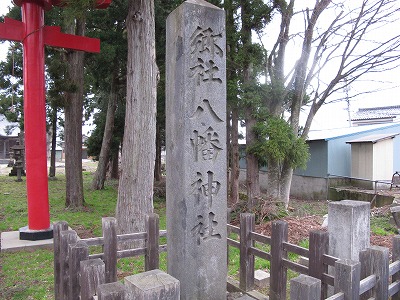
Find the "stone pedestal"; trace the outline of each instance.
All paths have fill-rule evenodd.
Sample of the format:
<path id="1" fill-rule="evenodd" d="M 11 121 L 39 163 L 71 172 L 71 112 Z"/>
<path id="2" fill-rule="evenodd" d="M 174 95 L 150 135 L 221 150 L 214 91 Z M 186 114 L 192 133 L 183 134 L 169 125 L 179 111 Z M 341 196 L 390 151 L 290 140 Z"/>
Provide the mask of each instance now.
<path id="1" fill-rule="evenodd" d="M 179 281 L 171 276 L 160 270 L 156 269 L 150 271 L 126 277 L 124 279 L 126 288 L 129 296 L 128 299 L 143 300 L 152 300 L 156 299 L 161 300 L 180 300 L 180 286 Z"/>
<path id="2" fill-rule="evenodd" d="M 320 299 L 321 293 L 321 280 L 305 275 L 301 274 L 299 277 L 293 278 L 290 282 L 290 300 L 309 300 Z"/>
<path id="3" fill-rule="evenodd" d="M 354 261 L 359 261 L 359 252 L 370 246 L 370 202 L 344 200 L 343 201 L 333 202 L 329 203 L 328 209 L 329 219 L 328 225 L 329 239 L 329 254 L 342 259 L 350 259 Z"/>
<path id="4" fill-rule="evenodd" d="M 166 152 L 167 180 L 166 184 L 167 206 L 168 273 L 179 280 L 181 284 L 181 299 L 226 299 L 227 262 L 226 253 L 227 186 L 226 179 L 227 170 L 226 161 L 226 89 L 225 14 L 223 10 L 203 0 L 188 0 L 171 13 L 167 20 L 166 79 Z"/>

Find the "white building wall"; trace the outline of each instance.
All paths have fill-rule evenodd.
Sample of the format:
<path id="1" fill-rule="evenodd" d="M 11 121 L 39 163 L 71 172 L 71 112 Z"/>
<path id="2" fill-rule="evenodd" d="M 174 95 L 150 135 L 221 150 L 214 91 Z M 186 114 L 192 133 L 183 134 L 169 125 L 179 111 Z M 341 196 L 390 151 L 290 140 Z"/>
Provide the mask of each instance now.
<path id="1" fill-rule="evenodd" d="M 393 173 L 393 139 L 386 139 L 388 140 L 383 140 L 373 144 L 373 180 L 391 180 Z"/>
<path id="2" fill-rule="evenodd" d="M 351 153 L 352 167 L 351 176 L 357 178 L 368 179 L 373 180 L 374 165 L 373 164 L 373 143 L 355 143 L 351 145 Z"/>

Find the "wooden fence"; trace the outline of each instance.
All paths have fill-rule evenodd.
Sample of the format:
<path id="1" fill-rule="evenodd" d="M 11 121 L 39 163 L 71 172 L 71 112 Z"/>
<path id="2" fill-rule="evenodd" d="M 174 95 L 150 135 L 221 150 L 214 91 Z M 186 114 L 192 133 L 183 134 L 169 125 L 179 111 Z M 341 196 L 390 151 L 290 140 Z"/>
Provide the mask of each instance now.
<path id="1" fill-rule="evenodd" d="M 304 275 L 294 279 L 291 285 L 291 299 L 296 300 L 321 299 L 338 300 L 369 299 L 386 300 L 390 298 L 394 300 L 400 300 L 400 236 L 396 236 L 393 240 L 392 264 L 389 264 L 389 252 L 387 248 L 373 246 L 360 253 L 360 263 L 349 260 L 342 260 L 328 255 L 329 239 L 329 232 L 319 231 L 313 231 L 309 233 L 309 249 L 288 243 L 288 226 L 286 222 L 276 221 L 272 223 L 271 237 L 264 236 L 255 232 L 255 218 L 253 214 L 240 214 L 240 228 L 228 224 L 228 233 L 234 233 L 239 235 L 239 242 L 228 237 L 228 245 L 240 249 L 240 275 L 239 288 L 244 291 L 250 291 L 254 289 L 254 262 L 255 256 L 270 261 L 270 283 L 269 300 L 286 300 L 287 282 L 287 270 L 289 269 Z M 309 258 L 309 265 L 305 266 L 288 259 L 288 252 Z M 270 246 L 270 252 L 263 251 L 255 247 L 255 242 Z M 334 286 L 334 295 L 327 299 L 328 286 Z M 329 266 L 331 270 L 332 275 L 328 274 Z"/>
<path id="2" fill-rule="evenodd" d="M 159 230 L 159 219 L 157 214 L 150 214 L 146 220 L 146 232 L 118 235 L 116 233 L 116 218 L 103 218 L 102 223 L 103 237 L 80 239 L 75 231 L 69 230 L 67 222 L 59 222 L 54 224 L 54 252 L 55 296 L 55 300 L 69 300 L 73 299 L 92 300 L 100 285 L 106 283 L 116 283 L 108 285 L 111 287 L 99 289 L 105 294 L 110 293 L 110 288 L 113 294 L 119 294 L 115 290 L 122 289 L 121 285 L 117 284 L 117 259 L 138 256 L 145 256 L 145 270 L 147 271 L 159 268 L 159 252 L 166 252 L 166 245 L 159 245 L 159 238 L 167 235 L 165 230 Z M 118 250 L 118 244 L 123 243 L 131 243 L 135 241 L 144 241 L 145 247 L 134 249 L 122 250 Z M 89 246 L 102 246 L 103 252 L 89 255 Z M 103 299 L 125 299 L 123 298 L 108 298 L 104 296 Z"/>
<path id="3" fill-rule="evenodd" d="M 283 221 L 272 222 L 271 238 L 255 232 L 255 215 L 245 213 L 240 216 L 240 227 L 227 225 L 228 234 L 233 233 L 238 235 L 238 241 L 228 237 L 228 246 L 240 249 L 240 274 L 239 289 L 246 292 L 254 290 L 255 257 L 270 261 L 270 285 L 269 300 L 287 300 L 287 269 L 303 274 L 291 281 L 291 299 L 327 299 L 331 300 L 344 299 L 387 299 L 400 300 L 400 236 L 393 239 L 393 262 L 389 264 L 388 248 L 372 247 L 360 253 L 360 262 L 339 259 L 328 255 L 329 239 L 328 233 L 323 231 L 312 231 L 309 235 L 309 249 L 288 243 L 288 224 Z M 166 245 L 159 245 L 159 238 L 166 235 L 166 231 L 160 231 L 157 214 L 150 214 L 147 219 L 145 232 L 121 235 L 116 235 L 116 220 L 112 218 L 102 218 L 103 237 L 78 240 L 77 232 L 69 230 L 66 221 L 54 224 L 54 246 L 55 300 L 73 299 L 92 300 L 96 293 L 110 293 L 114 295 L 121 294 L 124 286 L 117 283 L 117 259 L 145 255 L 145 271 L 159 268 L 159 252 L 166 252 Z M 145 247 L 136 249 L 118 250 L 118 243 L 145 240 Z M 288 252 L 309 258 L 308 267 L 288 259 Z M 102 246 L 103 253 L 89 255 L 89 246 Z M 270 252 L 263 251 L 255 246 L 255 243 L 269 245 Z M 328 286 L 332 286 L 336 295 L 327 298 Z M 109 288 L 97 288 L 105 283 L 109 283 Z M 121 298 L 98 297 L 100 299 L 125 299 Z M 321 296 L 316 298 L 316 293 Z"/>

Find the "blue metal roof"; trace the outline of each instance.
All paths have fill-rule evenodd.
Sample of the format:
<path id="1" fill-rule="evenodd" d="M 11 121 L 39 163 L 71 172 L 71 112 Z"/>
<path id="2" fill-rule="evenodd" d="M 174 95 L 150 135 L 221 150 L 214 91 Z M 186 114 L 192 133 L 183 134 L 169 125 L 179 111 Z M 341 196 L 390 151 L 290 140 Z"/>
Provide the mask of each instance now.
<path id="1" fill-rule="evenodd" d="M 357 135 L 361 133 L 372 133 L 378 130 L 393 128 L 395 129 L 398 128 L 398 133 L 400 133 L 400 123 L 391 123 L 389 124 L 380 124 L 370 125 L 358 126 L 342 128 L 331 129 L 318 131 L 314 130 L 309 132 L 308 139 L 306 140 L 310 141 L 319 140 L 323 140 L 327 141 L 345 137 L 349 137 Z"/>

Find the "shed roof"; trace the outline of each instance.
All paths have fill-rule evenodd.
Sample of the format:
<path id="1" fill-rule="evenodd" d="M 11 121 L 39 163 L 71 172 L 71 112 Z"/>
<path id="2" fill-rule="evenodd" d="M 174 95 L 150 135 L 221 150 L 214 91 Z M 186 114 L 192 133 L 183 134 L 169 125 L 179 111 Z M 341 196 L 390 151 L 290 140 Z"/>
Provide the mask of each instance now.
<path id="1" fill-rule="evenodd" d="M 345 142 L 349 144 L 356 143 L 377 143 L 377 142 L 389 139 L 393 139 L 395 136 L 399 134 L 399 133 L 395 134 L 378 134 L 370 135 L 356 139 L 349 141 Z"/>
<path id="2" fill-rule="evenodd" d="M 379 124 L 360 126 L 342 128 L 338 128 L 325 130 L 316 130 L 310 131 L 307 140 L 310 141 L 324 140 L 327 141 L 339 138 L 348 137 L 354 136 L 361 133 L 369 133 L 374 134 L 374 131 L 381 129 L 393 128 L 396 132 L 400 132 L 400 123 L 392 123 L 388 124 Z"/>

